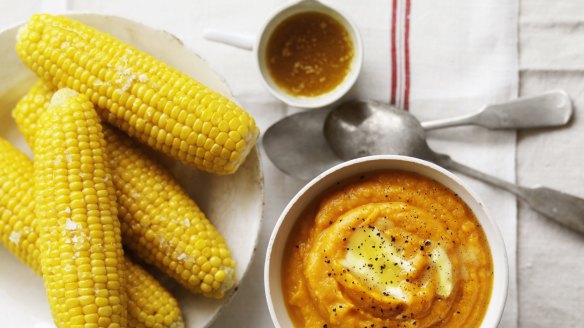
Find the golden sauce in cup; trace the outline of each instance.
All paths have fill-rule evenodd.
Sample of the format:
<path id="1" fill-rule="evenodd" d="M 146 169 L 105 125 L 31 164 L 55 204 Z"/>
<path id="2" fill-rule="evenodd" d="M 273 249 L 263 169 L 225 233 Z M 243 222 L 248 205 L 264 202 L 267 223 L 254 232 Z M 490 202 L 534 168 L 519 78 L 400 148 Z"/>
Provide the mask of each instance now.
<path id="1" fill-rule="evenodd" d="M 292 16 L 281 22 L 271 35 L 267 47 L 267 63 L 269 71 L 276 84 L 287 93 L 296 96 L 314 97 L 329 92 L 342 83 L 349 71 L 354 53 L 351 37 L 343 25 L 329 15 L 316 12 L 304 12 Z"/>

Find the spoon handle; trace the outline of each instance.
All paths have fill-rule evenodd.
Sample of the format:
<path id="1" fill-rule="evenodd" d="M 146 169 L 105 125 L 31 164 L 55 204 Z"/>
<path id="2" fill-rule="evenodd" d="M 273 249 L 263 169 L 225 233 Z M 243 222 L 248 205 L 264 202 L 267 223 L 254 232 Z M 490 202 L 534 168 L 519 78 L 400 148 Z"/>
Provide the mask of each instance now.
<path id="1" fill-rule="evenodd" d="M 446 168 L 454 170 L 492 185 L 508 191 L 516 195 L 529 204 L 531 208 L 543 215 L 571 229 L 584 234 L 584 199 L 577 197 L 549 188 L 541 186 L 533 188 L 524 187 L 502 180 L 452 160 L 449 156 L 441 154 L 436 154 L 436 163 Z"/>
<path id="2" fill-rule="evenodd" d="M 539 95 L 521 98 L 496 104 L 488 105 L 478 112 L 470 115 L 420 123 L 425 130 L 429 130 L 455 126 L 472 124 L 491 129 L 516 129 L 559 126 L 567 123 L 572 115 L 572 107 L 570 99 L 566 92 L 559 90 L 547 92 Z"/>
<path id="3" fill-rule="evenodd" d="M 465 125 L 470 125 L 475 123 L 474 120 L 477 114 L 475 113 L 473 114 L 467 115 L 450 118 L 421 122 L 422 128 L 427 131 L 432 130 L 450 127 Z"/>
<path id="4" fill-rule="evenodd" d="M 255 39 L 252 35 L 249 35 L 236 32 L 230 32 L 212 29 L 208 29 L 204 31 L 203 37 L 207 40 L 221 43 L 235 47 L 245 50 L 253 50 Z"/>
<path id="5" fill-rule="evenodd" d="M 452 160 L 450 156 L 443 154 L 436 154 L 435 162 L 439 165 L 444 167 L 448 169 L 454 170 L 492 185 L 508 191 L 522 198 L 525 198 L 527 193 L 525 188 L 513 183 L 508 182 L 499 178 L 492 176 Z"/>

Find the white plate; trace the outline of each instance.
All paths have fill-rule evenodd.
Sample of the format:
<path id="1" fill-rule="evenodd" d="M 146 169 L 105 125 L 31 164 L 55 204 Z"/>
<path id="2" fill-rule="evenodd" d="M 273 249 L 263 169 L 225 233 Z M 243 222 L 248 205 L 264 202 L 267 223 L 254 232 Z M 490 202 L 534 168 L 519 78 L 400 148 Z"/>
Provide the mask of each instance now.
<path id="1" fill-rule="evenodd" d="M 257 242 L 263 208 L 263 180 L 258 153 L 255 148 L 235 175 L 219 176 L 200 172 L 177 163 L 172 170 L 179 181 L 194 198 L 225 238 L 237 263 L 237 277 L 240 282 L 251 262 Z M 223 79 L 210 69 L 205 61 L 184 46 L 180 40 L 171 34 L 123 18 L 93 14 L 74 14 L 69 16 L 110 34 L 160 59 L 233 100 L 231 92 Z M 45 294 L 42 280 L 4 248 L 0 248 L 0 327 L 54 327 Z M 30 150 L 26 145 L 11 116 L 11 111 L 18 99 L 23 96 L 36 79 L 20 60 L 14 49 L 17 26 L 0 32 L 0 137 L 5 138 L 30 155 Z M 189 293 L 175 284 L 171 284 L 170 288 L 180 304 L 188 327 L 204 327 L 209 325 L 229 299 L 213 300 Z"/>

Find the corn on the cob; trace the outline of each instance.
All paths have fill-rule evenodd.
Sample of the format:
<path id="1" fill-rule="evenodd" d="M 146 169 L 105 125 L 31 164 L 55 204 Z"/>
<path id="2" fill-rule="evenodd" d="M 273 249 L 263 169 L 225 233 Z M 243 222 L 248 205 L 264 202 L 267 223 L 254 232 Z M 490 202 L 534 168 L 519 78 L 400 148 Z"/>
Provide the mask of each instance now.
<path id="1" fill-rule="evenodd" d="M 191 291 L 216 298 L 220 298 L 235 285 L 235 265 L 225 241 L 194 202 L 164 169 L 148 158 L 144 152 L 139 149 L 137 145 L 127 138 L 122 139 L 120 133 L 111 129 L 106 134 L 107 150 L 114 168 L 113 179 L 116 186 L 119 204 L 119 213 L 125 243 L 147 262 L 155 265 Z"/>
<path id="2" fill-rule="evenodd" d="M 20 131 L 31 149 L 33 149 L 34 145 L 35 135 L 39 118 L 48 109 L 51 99 L 54 94 L 54 91 L 51 85 L 41 80 L 39 80 L 17 104 L 13 110 L 12 115 Z"/>
<path id="3" fill-rule="evenodd" d="M 55 94 L 48 109 L 39 119 L 33 150 L 35 154 L 34 169 L 35 196 L 37 201 L 35 211 L 40 229 L 41 268 L 54 320 L 58 327 L 104 327 L 117 328 L 127 326 L 127 295 L 125 291 L 125 271 L 120 226 L 117 216 L 116 196 L 105 152 L 105 141 L 97 114 L 86 97 L 68 89 L 62 89 Z"/>
<path id="4" fill-rule="evenodd" d="M 175 158 L 200 169 L 219 174 L 234 173 L 253 147 L 258 134 L 258 130 L 252 117 L 234 103 L 184 74 L 148 55 L 100 31 L 64 17 L 47 15 L 33 15 L 18 35 L 16 49 L 21 58 L 37 75 L 57 88 L 70 88 L 86 95 L 100 111 L 100 115 L 112 124 L 145 143 Z"/>
<path id="5" fill-rule="evenodd" d="M 38 274 L 41 275 L 40 260 L 40 251 L 38 243 L 39 228 L 34 216 L 33 163 L 29 158 L 6 141 L 0 138 L 0 210 L 3 214 L 0 218 L 0 241 L 14 254 Z M 125 262 L 128 299 L 128 327 L 177 328 L 185 327 L 177 300 L 147 272 L 126 257 Z"/>
<path id="6" fill-rule="evenodd" d="M 109 159 L 118 198 L 118 208 L 124 244 L 148 263 L 155 265 L 191 291 L 209 296 L 220 297 L 235 285 L 235 264 L 224 240 L 210 223 L 196 204 L 182 189 L 166 170 L 150 159 L 141 148 L 118 131 L 104 124 L 104 133 L 107 143 L 106 154 Z M 34 86 L 17 105 L 13 112 L 13 116 L 29 144 L 33 142 L 38 118 L 46 109 L 53 93 L 46 83 L 41 81 Z"/>
<path id="7" fill-rule="evenodd" d="M 149 274 L 142 268 L 128 259 L 126 259 L 125 264 L 127 281 L 128 305 L 128 326 L 134 328 L 184 328 L 184 324 L 181 312 L 177 301 L 154 277 Z"/>
<path id="8" fill-rule="evenodd" d="M 37 274 L 41 275 L 40 264 L 40 250 L 37 244 L 39 237 L 38 220 L 35 220 L 34 209 L 33 176 L 33 164 L 27 156 L 15 148 L 5 140 L 0 138 L 0 241 L 23 262 L 33 269 Z"/>

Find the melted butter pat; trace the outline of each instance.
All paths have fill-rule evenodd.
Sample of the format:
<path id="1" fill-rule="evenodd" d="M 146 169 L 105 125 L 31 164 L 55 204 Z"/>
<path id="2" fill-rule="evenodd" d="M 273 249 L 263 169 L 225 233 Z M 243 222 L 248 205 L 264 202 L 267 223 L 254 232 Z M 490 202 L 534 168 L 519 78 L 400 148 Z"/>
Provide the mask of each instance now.
<path id="1" fill-rule="evenodd" d="M 452 276 L 452 265 L 450 260 L 445 249 L 441 246 L 437 246 L 432 252 L 432 265 L 435 270 L 437 277 L 437 285 L 436 292 L 440 297 L 445 298 L 449 296 L 452 291 L 453 287 Z"/>
<path id="2" fill-rule="evenodd" d="M 374 227 L 360 228 L 353 232 L 347 242 L 347 251 L 340 263 L 346 268 L 365 285 L 386 296 L 390 296 L 398 300 L 408 302 L 411 296 L 403 284 L 407 277 L 416 270 L 412 262 L 404 257 L 403 252 L 398 251 L 395 245 L 382 234 L 380 230 Z M 453 290 L 452 264 L 444 247 L 438 246 L 431 253 L 431 277 L 435 279 L 436 293 L 440 298 L 447 298 Z"/>
<path id="3" fill-rule="evenodd" d="M 360 228 L 353 232 L 348 241 L 345 258 L 341 260 L 341 264 L 366 285 L 387 296 L 391 296 L 395 298 L 407 302 L 410 296 L 400 287 L 401 282 L 406 279 L 407 275 L 415 270 L 411 262 L 407 260 L 385 236 L 375 227 L 369 228 Z"/>

